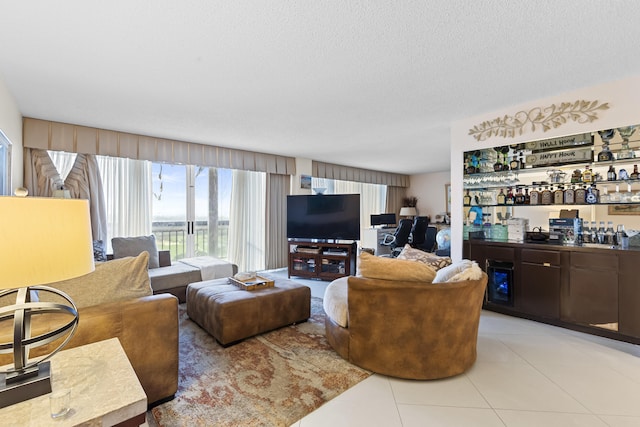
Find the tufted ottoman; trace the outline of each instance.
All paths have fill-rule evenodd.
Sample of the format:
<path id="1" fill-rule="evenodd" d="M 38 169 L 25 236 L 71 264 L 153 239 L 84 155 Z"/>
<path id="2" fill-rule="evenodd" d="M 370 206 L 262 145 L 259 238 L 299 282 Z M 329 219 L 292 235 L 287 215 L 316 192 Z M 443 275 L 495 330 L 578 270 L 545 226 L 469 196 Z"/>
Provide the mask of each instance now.
<path id="1" fill-rule="evenodd" d="M 310 305 L 311 291 L 309 287 L 284 279 L 276 279 L 274 287 L 250 291 L 242 290 L 229 283 L 227 278 L 192 283 L 187 286 L 187 315 L 210 334 L 223 346 L 228 346 L 246 338 L 291 324 L 308 320 L 310 314 Z"/>

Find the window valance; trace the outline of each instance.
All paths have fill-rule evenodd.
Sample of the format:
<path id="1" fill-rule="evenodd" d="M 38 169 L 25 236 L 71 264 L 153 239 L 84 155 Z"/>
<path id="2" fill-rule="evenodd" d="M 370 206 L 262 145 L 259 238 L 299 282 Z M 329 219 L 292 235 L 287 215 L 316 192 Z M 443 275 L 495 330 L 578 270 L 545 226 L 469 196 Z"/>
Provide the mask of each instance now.
<path id="1" fill-rule="evenodd" d="M 94 154 L 115 157 L 120 157 L 157 162 L 162 162 L 264 172 L 276 174 L 295 175 L 295 158 L 180 141 L 152 137 L 122 132 L 30 118 L 23 118 L 23 144 L 25 148 L 31 148 L 87 154 Z"/>
<path id="2" fill-rule="evenodd" d="M 409 187 L 410 181 L 409 176 L 405 175 L 350 167 L 316 161 L 312 161 L 312 173 L 314 177 L 375 184 L 379 184 L 397 187 Z"/>

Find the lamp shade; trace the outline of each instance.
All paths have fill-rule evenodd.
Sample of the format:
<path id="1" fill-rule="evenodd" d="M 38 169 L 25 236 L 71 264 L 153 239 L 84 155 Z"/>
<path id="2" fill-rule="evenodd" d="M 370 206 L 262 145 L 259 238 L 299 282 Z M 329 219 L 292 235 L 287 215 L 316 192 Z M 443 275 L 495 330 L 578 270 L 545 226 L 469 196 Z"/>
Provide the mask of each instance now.
<path id="1" fill-rule="evenodd" d="M 42 285 L 88 274 L 94 269 L 94 265 L 89 207 L 88 200 L 47 198 L 1 196 L 0 201 L 0 273 L 0 289 L 10 289 L 34 285 Z"/>
<path id="2" fill-rule="evenodd" d="M 415 207 L 402 207 L 400 211 L 399 216 L 415 216 L 417 215 L 417 211 Z"/>

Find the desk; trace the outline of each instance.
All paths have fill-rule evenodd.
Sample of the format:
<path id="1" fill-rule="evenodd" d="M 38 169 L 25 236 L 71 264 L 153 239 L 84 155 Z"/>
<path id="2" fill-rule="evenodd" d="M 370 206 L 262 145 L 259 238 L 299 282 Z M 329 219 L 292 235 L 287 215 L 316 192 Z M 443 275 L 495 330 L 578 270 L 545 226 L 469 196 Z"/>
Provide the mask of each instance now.
<path id="1" fill-rule="evenodd" d="M 147 398 L 128 359 L 117 338 L 106 340 L 58 352 L 51 360 L 52 390 L 71 389 L 70 410 L 66 416 L 55 420 L 50 417 L 49 394 L 0 409 L 0 422 L 4 425 L 37 426 L 54 426 L 58 427 L 82 425 L 89 426 L 138 426 L 146 422 Z"/>

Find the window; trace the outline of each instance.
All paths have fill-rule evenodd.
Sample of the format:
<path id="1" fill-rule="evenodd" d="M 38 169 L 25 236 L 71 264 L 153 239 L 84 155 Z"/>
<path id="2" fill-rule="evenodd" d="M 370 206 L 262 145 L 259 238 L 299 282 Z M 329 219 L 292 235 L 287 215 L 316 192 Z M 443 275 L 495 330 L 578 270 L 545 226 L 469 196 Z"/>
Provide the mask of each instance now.
<path id="1" fill-rule="evenodd" d="M 0 129 L 0 195 L 10 195 L 11 191 L 11 143 L 4 133 Z"/>

